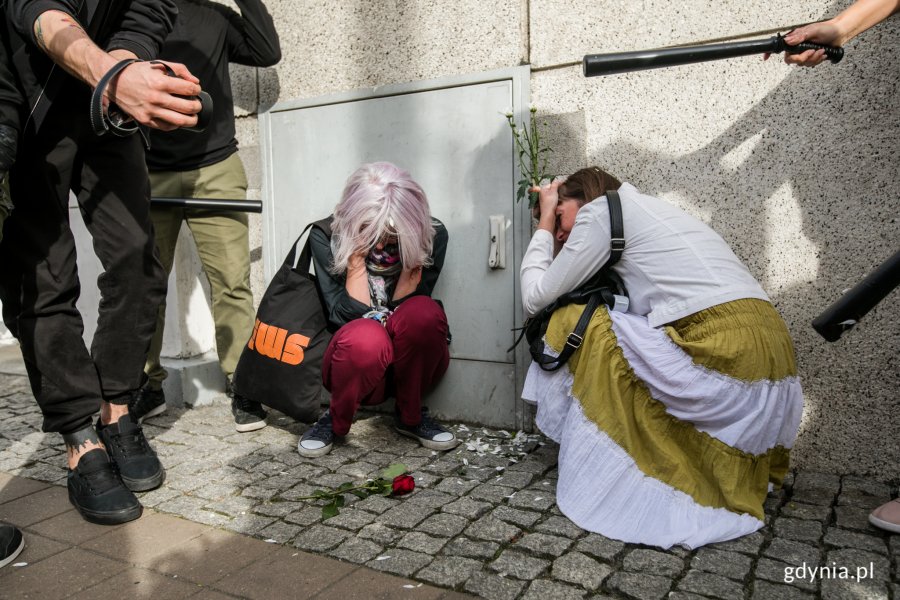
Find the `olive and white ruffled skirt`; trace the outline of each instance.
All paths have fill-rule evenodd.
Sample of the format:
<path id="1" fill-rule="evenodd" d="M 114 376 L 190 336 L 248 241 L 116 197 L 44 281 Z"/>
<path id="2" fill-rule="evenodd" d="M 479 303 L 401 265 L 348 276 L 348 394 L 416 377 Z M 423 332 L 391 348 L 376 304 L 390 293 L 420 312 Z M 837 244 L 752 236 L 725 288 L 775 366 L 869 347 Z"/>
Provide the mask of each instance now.
<path id="1" fill-rule="evenodd" d="M 788 469 L 788 455 L 796 437 L 802 413 L 802 395 L 791 341 L 783 321 L 768 301 L 746 299 L 715 306 L 660 328 L 650 327 L 645 317 L 598 308 L 579 349 L 562 369 L 547 373 L 532 363 L 526 379 L 522 398 L 537 404 L 537 426 L 560 445 L 557 505 L 579 527 L 620 540 L 668 548 L 676 544 L 692 548 L 749 534 L 764 526 L 763 503 L 771 486 L 779 487 Z M 570 306 L 555 312 L 544 339 L 547 353 L 558 353 L 581 313 L 582 306 Z"/>

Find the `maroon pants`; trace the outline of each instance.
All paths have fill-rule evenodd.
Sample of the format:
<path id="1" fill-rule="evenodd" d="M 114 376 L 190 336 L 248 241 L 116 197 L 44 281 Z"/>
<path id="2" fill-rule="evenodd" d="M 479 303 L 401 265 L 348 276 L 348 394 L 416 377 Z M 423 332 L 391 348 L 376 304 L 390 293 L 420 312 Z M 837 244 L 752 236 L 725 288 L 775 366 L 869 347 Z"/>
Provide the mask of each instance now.
<path id="1" fill-rule="evenodd" d="M 448 325 L 443 309 L 428 296 L 416 296 L 403 302 L 389 318 L 385 327 L 373 320 L 360 318 L 342 326 L 334 335 L 323 359 L 323 384 L 331 393 L 330 409 L 333 433 L 346 436 L 350 428 L 353 416 L 361 404 L 372 405 L 384 402 L 390 391 L 395 396 L 398 415 L 404 425 L 417 425 L 421 419 L 421 401 L 426 392 L 439 382 L 448 368 L 449 352 L 447 344 Z"/>

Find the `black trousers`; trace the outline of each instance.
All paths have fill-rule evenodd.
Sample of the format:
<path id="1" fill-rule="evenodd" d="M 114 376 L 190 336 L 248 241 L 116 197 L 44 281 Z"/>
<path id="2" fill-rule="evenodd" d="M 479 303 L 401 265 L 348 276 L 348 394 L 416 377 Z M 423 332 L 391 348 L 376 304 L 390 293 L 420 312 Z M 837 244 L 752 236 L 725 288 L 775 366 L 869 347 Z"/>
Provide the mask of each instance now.
<path id="1" fill-rule="evenodd" d="M 87 95 L 78 90 L 53 107 L 38 135 L 25 135 L 11 177 L 11 191 L 15 209 L 5 223 L 0 253 L 0 300 L 5 324 L 19 340 L 33 392 L 44 415 L 43 431 L 71 433 L 89 425 L 102 400 L 119 399 L 142 384 L 145 358 L 155 326 L 157 310 L 166 293 L 166 274 L 158 258 L 149 213 L 149 182 L 140 137 L 95 136 L 89 125 Z M 69 190 L 75 195 L 104 273 L 97 279 L 101 294 L 97 328 L 89 351 L 82 338 L 83 321 L 75 305 L 80 293 L 74 236 L 69 226 Z"/>

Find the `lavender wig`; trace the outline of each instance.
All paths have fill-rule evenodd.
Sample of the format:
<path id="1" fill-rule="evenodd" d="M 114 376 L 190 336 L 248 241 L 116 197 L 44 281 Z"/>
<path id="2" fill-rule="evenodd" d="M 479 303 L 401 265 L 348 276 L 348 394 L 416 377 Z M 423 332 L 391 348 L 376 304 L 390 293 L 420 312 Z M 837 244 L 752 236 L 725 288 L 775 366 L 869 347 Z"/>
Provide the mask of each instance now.
<path id="1" fill-rule="evenodd" d="M 331 268 L 332 273 L 339 274 L 346 272 L 350 258 L 353 254 L 370 249 L 386 235 L 394 235 L 398 237 L 402 265 L 412 267 L 430 265 L 434 233 L 428 201 L 422 188 L 413 180 L 408 172 L 389 162 L 376 162 L 362 165 L 348 179 L 341 198 L 334 211 L 332 245 L 334 259 Z"/>

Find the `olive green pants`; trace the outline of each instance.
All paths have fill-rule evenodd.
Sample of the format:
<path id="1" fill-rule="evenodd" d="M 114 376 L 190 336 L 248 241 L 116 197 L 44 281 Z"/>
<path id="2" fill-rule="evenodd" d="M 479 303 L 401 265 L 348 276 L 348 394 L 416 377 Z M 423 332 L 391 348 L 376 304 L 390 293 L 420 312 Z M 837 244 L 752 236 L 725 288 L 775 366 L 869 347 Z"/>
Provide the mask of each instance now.
<path id="1" fill-rule="evenodd" d="M 179 231 L 183 221 L 189 227 L 210 286 L 212 310 L 219 363 L 226 377 L 230 380 L 243 348 L 253 329 L 255 314 L 249 280 L 250 272 L 248 217 L 246 213 L 198 209 L 159 207 L 151 210 L 160 259 L 167 273 L 171 273 Z M 179 172 L 150 172 L 152 195 L 158 197 L 245 199 L 247 186 L 245 171 L 236 153 L 221 162 L 195 170 Z M 145 368 L 151 389 L 160 389 L 167 372 L 160 363 L 166 308 L 164 302 L 159 309 L 156 332 L 151 343 Z"/>

